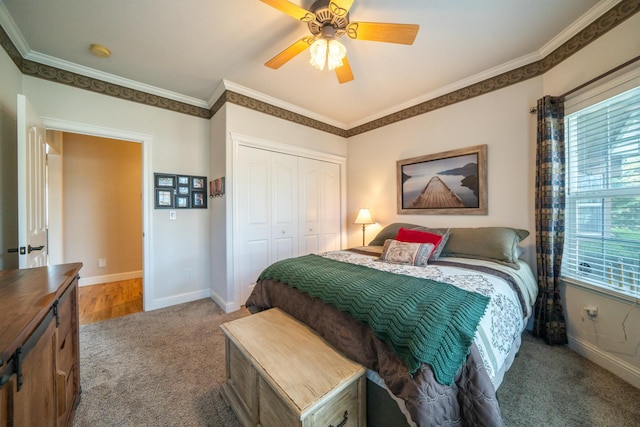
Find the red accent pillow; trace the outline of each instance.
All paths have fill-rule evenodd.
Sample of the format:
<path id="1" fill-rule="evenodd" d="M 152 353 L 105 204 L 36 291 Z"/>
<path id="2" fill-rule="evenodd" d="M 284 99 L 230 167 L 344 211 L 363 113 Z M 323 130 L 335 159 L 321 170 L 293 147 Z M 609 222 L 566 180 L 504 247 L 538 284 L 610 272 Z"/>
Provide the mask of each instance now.
<path id="1" fill-rule="evenodd" d="M 436 234 L 423 231 L 408 229 L 404 228 L 400 228 L 397 235 L 395 239 L 402 242 L 417 243 L 430 243 L 434 245 L 434 248 L 431 253 L 430 256 L 434 253 L 436 249 L 441 242 L 443 238 L 443 236 Z"/>

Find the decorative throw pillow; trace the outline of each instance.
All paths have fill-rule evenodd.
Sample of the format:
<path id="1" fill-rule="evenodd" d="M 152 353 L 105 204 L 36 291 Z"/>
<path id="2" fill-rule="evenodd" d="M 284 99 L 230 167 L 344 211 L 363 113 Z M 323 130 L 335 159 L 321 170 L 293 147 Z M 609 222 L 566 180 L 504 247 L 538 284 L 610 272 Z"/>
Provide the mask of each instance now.
<path id="1" fill-rule="evenodd" d="M 387 239 L 384 244 L 383 251 L 380 259 L 389 263 L 415 265 L 416 266 L 426 266 L 430 255 L 434 249 L 434 245 L 431 243 L 418 243 L 402 242 L 391 239 Z"/>
<path id="2" fill-rule="evenodd" d="M 413 229 L 400 228 L 396 237 L 395 240 L 402 242 L 417 243 L 431 243 L 434 247 L 429 257 L 432 258 L 434 253 L 443 240 L 443 236 L 441 235 L 419 230 Z"/>
<path id="3" fill-rule="evenodd" d="M 369 246 L 383 246 L 386 240 L 395 238 L 400 228 L 414 229 L 422 227 L 414 224 L 406 223 L 393 223 L 383 228 L 369 244 Z"/>
<path id="4" fill-rule="evenodd" d="M 442 252 L 442 256 L 453 257 L 472 258 L 491 261 L 517 269 L 521 268 L 517 262 L 519 257 L 518 250 L 518 244 L 530 234 L 527 230 L 504 227 L 479 227 L 477 228 L 451 228 L 449 238 Z"/>

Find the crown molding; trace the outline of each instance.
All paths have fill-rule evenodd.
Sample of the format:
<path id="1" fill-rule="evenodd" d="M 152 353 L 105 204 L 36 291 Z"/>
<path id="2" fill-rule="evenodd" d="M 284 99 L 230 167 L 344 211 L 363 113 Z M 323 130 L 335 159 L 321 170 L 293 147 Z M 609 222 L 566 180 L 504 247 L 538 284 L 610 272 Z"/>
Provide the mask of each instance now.
<path id="1" fill-rule="evenodd" d="M 553 38 L 539 49 L 540 57 L 543 58 L 562 46 L 565 43 L 578 34 L 599 18 L 606 13 L 623 0 L 602 0 L 569 26 Z"/>
<path id="2" fill-rule="evenodd" d="M 26 41 L 19 30 L 15 22 L 9 13 L 2 1 L 0 1 L 0 25 L 4 30 L 14 46 L 23 58 L 30 50 L 30 49 Z"/>
<path id="3" fill-rule="evenodd" d="M 262 103 L 277 107 L 281 109 L 286 110 L 298 115 L 306 117 L 319 122 L 322 122 L 331 126 L 343 129 L 347 127 L 346 123 L 337 121 L 314 112 L 257 91 L 240 85 L 224 79 L 215 91 L 219 92 L 222 86 L 225 91 L 231 91 L 258 101 Z M 219 99 L 219 96 L 214 99 Z"/>
<path id="4" fill-rule="evenodd" d="M 31 51 L 25 55 L 23 55 L 24 59 L 94 79 L 124 87 L 134 90 L 155 95 L 164 98 L 202 108 L 208 108 L 207 102 L 203 100 L 187 96 L 174 92 L 108 73 L 67 61 L 34 51 Z"/>

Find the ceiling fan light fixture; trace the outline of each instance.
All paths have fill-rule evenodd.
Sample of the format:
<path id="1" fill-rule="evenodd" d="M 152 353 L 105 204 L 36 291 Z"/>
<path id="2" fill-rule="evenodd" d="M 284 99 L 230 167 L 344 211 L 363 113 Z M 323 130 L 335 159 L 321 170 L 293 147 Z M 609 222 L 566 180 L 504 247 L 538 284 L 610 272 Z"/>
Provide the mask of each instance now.
<path id="1" fill-rule="evenodd" d="M 326 65 L 329 70 L 333 70 L 342 66 L 346 53 L 346 48 L 338 41 L 332 38 L 319 38 L 310 47 L 310 52 L 311 56 L 310 60 L 310 64 L 318 70 L 323 70 Z"/>
<path id="2" fill-rule="evenodd" d="M 323 70 L 325 66 L 326 59 L 327 53 L 327 40 L 322 38 L 316 40 L 310 47 L 310 64 L 315 68 L 319 70 Z"/>

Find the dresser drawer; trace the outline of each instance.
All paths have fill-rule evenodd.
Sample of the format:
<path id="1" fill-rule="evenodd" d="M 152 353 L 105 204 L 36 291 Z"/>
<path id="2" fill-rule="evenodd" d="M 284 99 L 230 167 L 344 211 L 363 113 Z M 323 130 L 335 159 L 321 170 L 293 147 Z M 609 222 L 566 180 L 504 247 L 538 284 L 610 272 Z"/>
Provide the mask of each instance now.
<path id="1" fill-rule="evenodd" d="M 75 305 L 76 297 L 77 287 L 71 285 L 59 300 L 58 305 L 58 335 L 63 337 L 67 335 L 69 331 L 75 323 L 76 311 L 76 303 Z"/>
<path id="2" fill-rule="evenodd" d="M 74 341 L 75 337 L 71 330 L 68 330 L 66 336 L 61 339 L 59 335 L 58 342 L 59 354 L 58 365 L 58 369 L 66 374 L 71 371 L 76 360 L 77 356 L 75 353 L 76 346 Z"/>

